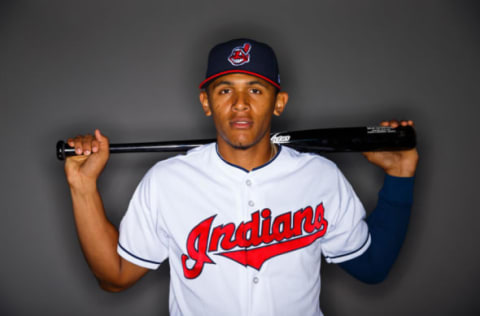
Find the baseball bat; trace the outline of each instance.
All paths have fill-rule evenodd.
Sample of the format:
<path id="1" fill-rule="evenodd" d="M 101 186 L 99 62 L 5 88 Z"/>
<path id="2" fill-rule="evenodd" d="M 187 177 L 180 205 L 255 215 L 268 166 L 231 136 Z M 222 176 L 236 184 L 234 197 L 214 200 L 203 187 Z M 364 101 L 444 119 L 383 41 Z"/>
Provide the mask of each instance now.
<path id="1" fill-rule="evenodd" d="M 275 133 L 271 134 L 271 141 L 276 144 L 283 144 L 302 152 L 354 152 L 404 150 L 416 147 L 416 137 L 415 130 L 410 126 L 400 126 L 396 128 L 379 126 L 373 126 L 371 127 L 355 127 L 318 129 Z M 167 141 L 161 142 L 128 143 L 110 144 L 110 153 L 153 152 L 184 152 L 202 145 L 216 141 L 216 139 L 201 139 L 199 140 Z M 64 160 L 66 157 L 75 155 L 75 150 L 63 141 L 59 140 L 56 146 L 56 155 L 59 160 Z"/>

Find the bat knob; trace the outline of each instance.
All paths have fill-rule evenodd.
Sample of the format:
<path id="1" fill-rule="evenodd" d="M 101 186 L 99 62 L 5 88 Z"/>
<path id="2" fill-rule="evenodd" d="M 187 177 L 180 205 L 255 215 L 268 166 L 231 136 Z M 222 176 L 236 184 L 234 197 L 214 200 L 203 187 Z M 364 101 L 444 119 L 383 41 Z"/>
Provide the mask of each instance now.
<path id="1" fill-rule="evenodd" d="M 58 159 L 59 160 L 64 161 L 66 157 L 65 152 L 65 142 L 61 140 L 59 140 L 56 145 L 56 155 Z"/>

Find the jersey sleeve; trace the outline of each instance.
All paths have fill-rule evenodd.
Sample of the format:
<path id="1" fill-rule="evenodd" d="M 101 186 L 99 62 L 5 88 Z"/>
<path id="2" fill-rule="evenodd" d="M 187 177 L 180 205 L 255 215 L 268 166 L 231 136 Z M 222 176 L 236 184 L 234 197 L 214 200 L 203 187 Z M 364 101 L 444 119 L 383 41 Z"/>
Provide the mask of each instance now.
<path id="1" fill-rule="evenodd" d="M 119 232 L 120 233 L 117 251 L 121 257 L 137 265 L 150 269 L 157 269 L 162 261 L 166 259 L 168 255 L 168 236 L 161 224 L 161 214 L 158 209 L 158 191 L 155 184 L 155 173 L 152 168 L 144 177 L 137 187 L 131 199 L 126 213 L 121 222 Z"/>
<path id="2" fill-rule="evenodd" d="M 377 206 L 368 217 L 367 221 L 372 239 L 371 245 L 365 253 L 355 259 L 340 263 L 341 267 L 353 276 L 362 281 L 371 284 L 379 283 L 386 278 L 398 255 L 404 241 L 407 230 L 413 199 L 413 192 L 414 178 L 404 178 L 396 177 L 385 174 L 385 179 L 384 184 L 380 192 Z"/>
<path id="3" fill-rule="evenodd" d="M 325 258 L 328 263 L 340 263 L 354 258 L 359 256 L 367 250 L 371 241 L 367 223 L 365 221 L 366 213 L 362 204 L 350 184 L 337 167 L 336 172 L 336 181 L 332 181 L 332 197 L 328 199 L 328 203 L 329 213 L 327 218 L 328 222 L 328 227 L 327 232 L 322 241 L 322 252 Z"/>

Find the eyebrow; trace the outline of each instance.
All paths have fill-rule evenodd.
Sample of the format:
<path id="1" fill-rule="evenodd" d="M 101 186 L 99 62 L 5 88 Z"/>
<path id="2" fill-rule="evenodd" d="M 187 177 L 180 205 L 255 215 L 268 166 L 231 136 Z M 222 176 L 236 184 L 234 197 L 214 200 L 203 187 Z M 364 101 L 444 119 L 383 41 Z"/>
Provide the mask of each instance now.
<path id="1" fill-rule="evenodd" d="M 267 88 L 268 87 L 267 84 L 266 84 L 263 82 L 256 80 L 248 82 L 249 85 L 253 85 L 257 84 Z"/>
<path id="2" fill-rule="evenodd" d="M 212 88 L 215 88 L 221 85 L 232 85 L 232 82 L 224 80 L 219 82 L 218 82 L 212 85 Z"/>
<path id="3" fill-rule="evenodd" d="M 224 80 L 216 83 L 211 87 L 214 88 L 215 88 L 221 85 L 225 85 L 230 86 L 234 84 L 230 81 Z M 254 81 L 249 81 L 247 84 L 251 86 L 257 84 L 267 88 L 268 86 L 264 83 L 260 81 L 256 80 L 252 80 Z"/>

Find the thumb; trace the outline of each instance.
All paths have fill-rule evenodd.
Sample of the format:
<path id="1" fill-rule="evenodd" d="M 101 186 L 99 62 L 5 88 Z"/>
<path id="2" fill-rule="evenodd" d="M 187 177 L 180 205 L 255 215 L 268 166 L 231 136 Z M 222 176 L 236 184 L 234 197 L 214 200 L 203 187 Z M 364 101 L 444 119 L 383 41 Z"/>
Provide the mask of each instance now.
<path id="1" fill-rule="evenodd" d="M 103 135 L 101 133 L 99 129 L 95 129 L 95 136 L 98 142 L 99 140 L 99 143 L 103 143 L 109 140 Z"/>
<path id="2" fill-rule="evenodd" d="M 101 133 L 99 129 L 95 129 L 95 137 L 98 142 L 100 148 L 98 149 L 107 150 L 108 150 L 109 144 L 108 138 L 102 134 Z"/>

